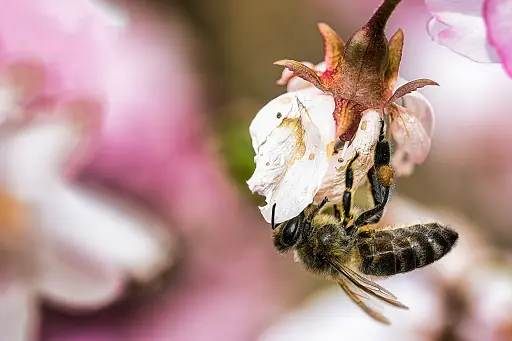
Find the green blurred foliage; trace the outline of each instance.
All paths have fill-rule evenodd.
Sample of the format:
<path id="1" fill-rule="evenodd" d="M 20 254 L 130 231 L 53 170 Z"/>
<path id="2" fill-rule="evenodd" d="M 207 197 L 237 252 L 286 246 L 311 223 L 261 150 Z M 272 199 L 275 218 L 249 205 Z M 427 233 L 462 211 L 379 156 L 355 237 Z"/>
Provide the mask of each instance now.
<path id="1" fill-rule="evenodd" d="M 251 193 L 247 187 L 246 182 L 251 176 L 255 168 L 254 159 L 254 153 L 251 140 L 249 133 L 249 127 L 251 120 L 250 112 L 255 107 L 254 103 L 246 103 L 243 101 L 239 101 L 220 110 L 221 114 L 220 117 L 230 117 L 230 119 L 220 119 L 216 124 L 216 138 L 219 144 L 220 150 L 220 154 L 224 156 L 223 160 L 226 167 L 239 187 L 242 194 L 258 201 Z"/>

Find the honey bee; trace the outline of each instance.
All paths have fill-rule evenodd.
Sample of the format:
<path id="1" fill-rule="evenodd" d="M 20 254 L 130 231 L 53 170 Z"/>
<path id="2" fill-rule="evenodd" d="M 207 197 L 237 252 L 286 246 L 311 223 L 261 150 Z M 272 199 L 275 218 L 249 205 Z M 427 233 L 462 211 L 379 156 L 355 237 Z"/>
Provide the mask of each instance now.
<path id="1" fill-rule="evenodd" d="M 369 316 L 382 323 L 389 324 L 389 320 L 379 312 L 371 307 L 372 299 L 383 301 L 398 308 L 409 309 L 403 303 L 399 302 L 393 294 L 368 278 L 382 278 L 408 272 L 429 265 L 446 255 L 454 246 L 458 238 L 458 233 L 450 228 L 435 222 L 395 228 L 379 229 L 371 226 L 380 221 L 394 185 L 392 169 L 390 165 L 390 146 L 384 135 L 384 122 L 382 121 L 380 137 L 374 151 L 374 166 L 368 174 L 373 199 L 376 206 L 355 216 L 352 207 L 353 164 L 358 155 L 354 156 L 347 165 L 346 174 L 346 185 L 342 205 L 342 212 L 335 206 L 335 215 L 319 213 L 328 201 L 326 197 L 320 205 L 309 205 L 299 216 L 275 226 L 274 219 L 276 205 L 272 206 L 272 215 L 273 243 L 278 252 L 283 253 L 294 251 L 296 259 L 310 272 L 324 277 L 337 283 L 355 303 L 361 307 Z"/>

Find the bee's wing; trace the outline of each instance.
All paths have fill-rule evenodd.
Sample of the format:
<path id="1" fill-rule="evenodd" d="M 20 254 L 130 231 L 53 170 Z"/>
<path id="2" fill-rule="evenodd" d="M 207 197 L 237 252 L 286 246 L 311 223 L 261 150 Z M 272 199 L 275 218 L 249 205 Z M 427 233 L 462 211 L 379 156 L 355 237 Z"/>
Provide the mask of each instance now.
<path id="1" fill-rule="evenodd" d="M 377 320 L 383 323 L 389 324 L 389 321 L 380 313 L 370 307 L 372 299 L 377 299 L 399 308 L 408 309 L 408 307 L 398 301 L 396 297 L 390 292 L 376 283 L 364 277 L 347 267 L 335 262 L 330 262 L 331 264 L 341 275 L 338 282 L 340 286 L 354 302 L 360 306 L 364 311 Z"/>
<path id="2" fill-rule="evenodd" d="M 349 298 L 354 302 L 367 314 L 374 319 L 384 324 L 390 324 L 390 321 L 378 310 L 374 303 L 376 303 L 374 299 L 373 301 L 370 296 L 359 289 L 351 282 L 348 280 L 342 279 L 338 281 L 339 286 L 343 289 Z"/>

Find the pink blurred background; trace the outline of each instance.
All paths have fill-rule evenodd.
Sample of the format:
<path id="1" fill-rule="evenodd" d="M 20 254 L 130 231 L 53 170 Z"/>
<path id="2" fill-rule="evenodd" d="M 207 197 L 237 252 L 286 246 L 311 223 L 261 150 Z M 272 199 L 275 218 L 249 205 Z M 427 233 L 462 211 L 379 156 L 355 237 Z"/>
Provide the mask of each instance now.
<path id="1" fill-rule="evenodd" d="M 429 98 L 436 112 L 436 128 L 430 158 L 409 177 L 398 179 L 397 189 L 385 218 L 388 224 L 434 220 L 449 224 L 460 233 L 460 246 L 440 264 L 383 283 L 412 308 L 404 313 L 385 308 L 394 325 L 387 327 L 378 326 L 349 302 L 338 288 L 303 271 L 290 256 L 281 257 L 272 249 L 271 230 L 256 208 L 263 201 L 250 193 L 245 183 L 255 168 L 248 127 L 259 108 L 286 89 L 274 85 L 282 70 L 271 63 L 282 58 L 320 62 L 323 57 L 322 42 L 315 23 L 326 22 L 345 40 L 367 20 L 381 1 L 319 0 L 243 1 L 229 0 L 77 1 L 72 4 L 62 0 L 3 0 L 0 22 L 0 175 L 5 208 L 0 211 L 0 341 L 37 340 L 59 341 L 176 340 L 337 340 L 342 339 L 467 340 L 512 340 L 512 269 L 509 262 L 512 243 L 512 213 L 508 200 L 512 196 L 510 115 L 512 82 L 499 64 L 478 64 L 432 42 L 425 29 L 430 16 L 422 0 L 403 0 L 387 27 L 388 37 L 401 27 L 406 35 L 400 76 L 406 79 L 431 78 L 442 86 L 420 91 Z"/>

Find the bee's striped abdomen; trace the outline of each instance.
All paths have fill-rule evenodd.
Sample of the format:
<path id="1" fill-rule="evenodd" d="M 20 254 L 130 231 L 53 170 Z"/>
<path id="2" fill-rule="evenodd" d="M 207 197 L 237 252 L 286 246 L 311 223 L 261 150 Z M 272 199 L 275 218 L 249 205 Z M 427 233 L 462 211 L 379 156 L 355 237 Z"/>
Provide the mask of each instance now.
<path id="1" fill-rule="evenodd" d="M 362 261 L 359 270 L 364 274 L 376 276 L 389 276 L 414 270 L 414 269 L 423 267 L 437 261 L 450 251 L 458 238 L 458 233 L 449 228 L 436 223 L 427 223 L 389 230 L 371 231 L 362 231 L 357 234 L 357 245 Z"/>

